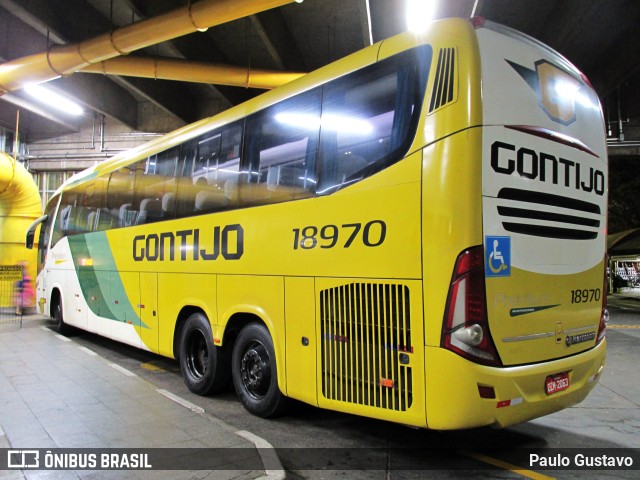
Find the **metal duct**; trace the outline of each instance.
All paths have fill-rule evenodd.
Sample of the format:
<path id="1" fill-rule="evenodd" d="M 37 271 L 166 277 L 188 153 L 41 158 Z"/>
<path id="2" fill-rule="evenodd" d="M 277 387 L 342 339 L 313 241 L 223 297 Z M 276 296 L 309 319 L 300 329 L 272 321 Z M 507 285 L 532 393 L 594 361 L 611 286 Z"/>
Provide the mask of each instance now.
<path id="1" fill-rule="evenodd" d="M 0 152 L 0 262 L 4 265 L 16 265 L 22 261 L 26 264 L 28 272 L 33 282 L 36 274 L 36 261 L 37 249 L 29 250 L 25 248 L 25 237 L 27 229 L 33 221 L 39 218 L 42 214 L 41 200 L 37 186 L 32 177 L 23 166 L 7 154 Z"/>
<path id="2" fill-rule="evenodd" d="M 78 72 L 85 73 L 98 73 L 108 75 L 128 76 L 199 83 L 263 89 L 272 89 L 296 79 L 304 75 L 304 73 L 279 71 L 190 61 L 180 59 L 137 57 L 119 57 L 85 67 Z"/>
<path id="3" fill-rule="evenodd" d="M 110 33 L 72 45 L 54 46 L 45 52 L 13 60 L 0 65 L 0 94 L 21 88 L 30 83 L 41 83 L 65 75 L 71 74 L 92 64 L 113 58 L 143 48 L 211 27 L 294 2 L 294 0 L 203 0 L 159 16 L 119 28 Z M 303 0 L 295 0 L 298 4 Z"/>

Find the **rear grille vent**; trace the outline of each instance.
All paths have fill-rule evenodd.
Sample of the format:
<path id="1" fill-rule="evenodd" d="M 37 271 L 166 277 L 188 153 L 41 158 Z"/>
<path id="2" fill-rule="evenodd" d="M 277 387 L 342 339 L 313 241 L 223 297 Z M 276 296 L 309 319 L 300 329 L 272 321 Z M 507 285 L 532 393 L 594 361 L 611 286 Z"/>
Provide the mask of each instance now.
<path id="1" fill-rule="evenodd" d="M 599 228 L 601 223 L 600 219 L 601 211 L 598 205 L 580 200 L 551 194 L 508 188 L 502 188 L 498 194 L 498 198 L 510 201 L 508 205 L 497 206 L 498 213 L 502 220 L 503 228 L 510 232 L 539 237 L 578 240 L 588 240 L 597 238 Z"/>
<path id="2" fill-rule="evenodd" d="M 321 338 L 322 342 L 322 391 L 325 398 L 368 406 L 401 411 L 408 409 L 412 403 L 412 370 L 408 363 L 413 348 L 411 344 L 409 287 L 403 285 L 389 284 L 354 283 L 320 291 Z"/>
<path id="3" fill-rule="evenodd" d="M 436 69 L 436 75 L 431 97 L 429 112 L 430 113 L 453 101 L 455 96 L 455 82 L 456 74 L 455 70 L 456 60 L 455 56 L 456 52 L 455 48 L 442 48 L 439 53 L 438 63 Z"/>

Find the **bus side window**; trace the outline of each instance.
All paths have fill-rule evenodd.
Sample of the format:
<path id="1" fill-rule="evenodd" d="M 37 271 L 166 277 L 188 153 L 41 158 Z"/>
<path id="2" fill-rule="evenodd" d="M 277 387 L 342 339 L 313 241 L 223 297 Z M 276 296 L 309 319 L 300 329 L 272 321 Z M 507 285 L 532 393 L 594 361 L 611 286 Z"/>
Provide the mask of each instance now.
<path id="1" fill-rule="evenodd" d="M 284 101 L 256 114 L 248 119 L 247 136 L 244 146 L 247 152 L 248 174 L 247 182 L 240 185 L 240 201 L 242 205 L 273 203 L 313 196 L 316 188 L 315 162 L 318 147 L 320 120 L 320 90 L 316 89 Z"/>
<path id="2" fill-rule="evenodd" d="M 175 208 L 176 200 L 178 169 L 184 170 L 184 160 L 181 153 L 181 149 L 179 146 L 171 149 L 158 155 L 159 162 L 157 166 L 156 174 L 160 177 L 161 187 L 157 195 L 154 199 L 160 207 L 158 217 L 153 219 L 153 221 L 160 220 L 166 220 L 175 218 L 176 214 Z"/>
<path id="3" fill-rule="evenodd" d="M 70 235 L 82 234 L 100 230 L 105 230 L 112 227 L 115 221 L 111 211 L 107 206 L 106 188 L 110 177 L 97 177 L 88 183 L 75 186 L 63 195 L 54 227 L 54 243 L 60 238 Z"/>
<path id="4" fill-rule="evenodd" d="M 124 213 L 124 206 L 127 205 L 130 211 L 133 194 L 133 177 L 132 170 L 128 167 L 124 167 L 115 171 L 110 174 L 107 189 L 107 198 L 114 220 L 113 228 L 123 227 L 131 224 L 131 221 L 126 219 Z"/>
<path id="5" fill-rule="evenodd" d="M 318 194 L 330 193 L 364 178 L 390 165 L 402 157 L 409 145 L 411 126 L 416 124 L 425 81 L 423 69 L 429 71 L 422 57 L 428 58 L 426 49 L 416 49 L 393 57 L 336 80 L 325 86 L 322 108 L 320 162 L 320 183 Z"/>
<path id="6" fill-rule="evenodd" d="M 67 236 L 86 232 L 87 214 L 86 210 L 82 206 L 82 200 L 83 192 L 77 188 L 66 191 L 62 197 L 61 203 L 54 228 L 60 232 L 61 238 Z"/>
<path id="7" fill-rule="evenodd" d="M 155 222 L 160 220 L 173 218 L 175 213 L 172 207 L 176 204 L 166 200 L 163 203 L 163 198 L 167 193 L 175 195 L 176 187 L 175 175 L 179 156 L 179 147 L 175 147 L 151 156 L 139 163 L 144 165 L 144 169 L 140 164 L 136 170 L 134 190 L 136 194 L 133 207 L 137 212 L 135 220 L 135 225 Z M 166 215 L 163 209 L 163 204 L 170 210 Z"/>
<path id="8" fill-rule="evenodd" d="M 96 222 L 97 214 L 100 203 L 100 191 L 97 179 L 87 185 L 83 193 L 80 198 L 80 206 L 77 211 L 79 215 L 77 219 L 77 224 L 80 228 L 78 229 L 83 233 L 94 231 L 94 226 Z"/>
<path id="9" fill-rule="evenodd" d="M 109 207 L 109 199 L 107 195 L 107 190 L 109 182 L 109 177 L 105 176 L 96 178 L 94 189 L 90 197 L 85 198 L 85 205 L 89 210 L 89 220 L 87 226 L 87 231 L 102 231 L 110 229 L 118 225 L 116 210 Z"/>
<path id="10" fill-rule="evenodd" d="M 393 122 L 395 97 L 397 89 L 396 74 L 392 72 L 382 76 L 374 70 L 368 74 L 361 72 L 327 87 L 323 106 L 322 129 L 322 190 L 343 186 L 361 178 L 359 174 L 372 163 L 387 154 L 390 149 L 391 126 Z"/>
<path id="11" fill-rule="evenodd" d="M 173 196 L 169 194 L 165 195 L 162 200 L 164 212 L 172 208 L 177 218 L 185 217 L 192 214 L 195 201 L 195 194 L 193 190 L 193 183 L 192 179 L 193 173 L 197 170 L 196 163 L 198 151 L 198 139 L 193 139 L 182 145 L 175 178 L 176 186 L 175 194 Z"/>
<path id="12" fill-rule="evenodd" d="M 237 207 L 237 186 L 240 173 L 240 164 L 243 126 L 241 122 L 237 122 L 205 134 L 196 139 L 197 147 L 192 175 L 189 183 L 185 180 L 178 190 L 178 202 L 183 204 L 184 215 L 205 213 L 229 209 Z"/>

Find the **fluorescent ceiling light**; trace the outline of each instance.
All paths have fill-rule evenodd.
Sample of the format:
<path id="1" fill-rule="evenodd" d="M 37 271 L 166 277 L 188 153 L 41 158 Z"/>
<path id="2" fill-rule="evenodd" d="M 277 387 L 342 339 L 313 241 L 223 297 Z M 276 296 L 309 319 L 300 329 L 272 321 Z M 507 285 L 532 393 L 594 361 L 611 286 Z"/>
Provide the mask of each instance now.
<path id="1" fill-rule="evenodd" d="M 42 103 L 70 115 L 79 116 L 85 112 L 80 105 L 46 88 L 39 85 L 27 85 L 24 89 L 30 96 Z"/>
<path id="2" fill-rule="evenodd" d="M 428 23 L 431 22 L 435 14 L 436 0 L 407 0 L 406 20 L 408 29 L 413 32 L 418 33 L 424 31 L 427 27 Z"/>

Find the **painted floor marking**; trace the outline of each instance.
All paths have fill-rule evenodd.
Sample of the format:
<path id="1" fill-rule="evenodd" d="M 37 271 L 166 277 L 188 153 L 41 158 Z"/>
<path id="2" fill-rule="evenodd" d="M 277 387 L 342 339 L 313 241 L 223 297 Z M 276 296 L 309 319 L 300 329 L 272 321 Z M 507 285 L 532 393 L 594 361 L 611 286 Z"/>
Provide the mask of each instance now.
<path id="1" fill-rule="evenodd" d="M 77 347 L 82 351 L 88 355 L 93 356 L 97 356 L 98 354 L 89 348 L 82 346 Z"/>
<path id="2" fill-rule="evenodd" d="M 157 389 L 156 391 L 161 394 L 173 401 L 187 408 L 195 413 L 203 413 L 206 411 L 202 408 L 164 389 Z"/>
<path id="3" fill-rule="evenodd" d="M 284 469 L 273 446 L 266 440 L 246 430 L 242 430 L 234 432 L 239 436 L 253 443 L 258 450 L 263 465 L 265 469 L 266 476 L 260 478 L 267 478 L 271 480 L 284 480 L 286 477 Z"/>
<path id="4" fill-rule="evenodd" d="M 109 362 L 108 365 L 118 371 L 129 377 L 133 377 L 137 376 L 136 374 L 119 365 L 112 363 Z"/>
<path id="5" fill-rule="evenodd" d="M 67 342 L 71 342 L 71 339 L 68 338 L 60 334 L 54 334 L 56 337 L 62 341 Z"/>
<path id="6" fill-rule="evenodd" d="M 608 325 L 607 328 L 616 329 L 640 329 L 640 325 Z"/>
<path id="7" fill-rule="evenodd" d="M 166 372 L 166 370 L 156 365 L 151 362 L 146 362 L 148 363 L 144 363 L 140 364 L 140 367 L 146 370 L 151 371 L 157 371 Z"/>
<path id="8" fill-rule="evenodd" d="M 552 480 L 554 477 L 547 476 L 509 463 L 504 461 L 471 451 L 465 450 L 461 450 L 459 453 L 466 456 L 497 467 L 534 480 Z"/>

